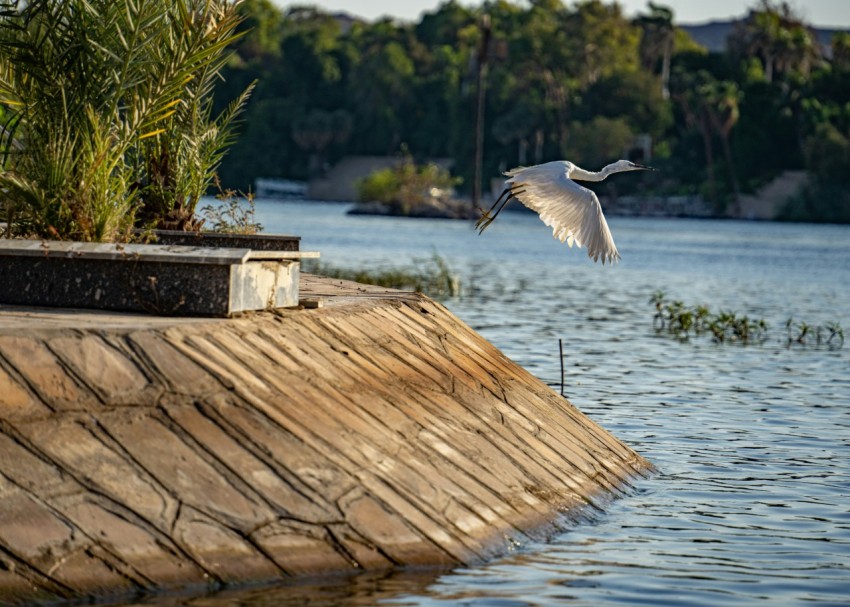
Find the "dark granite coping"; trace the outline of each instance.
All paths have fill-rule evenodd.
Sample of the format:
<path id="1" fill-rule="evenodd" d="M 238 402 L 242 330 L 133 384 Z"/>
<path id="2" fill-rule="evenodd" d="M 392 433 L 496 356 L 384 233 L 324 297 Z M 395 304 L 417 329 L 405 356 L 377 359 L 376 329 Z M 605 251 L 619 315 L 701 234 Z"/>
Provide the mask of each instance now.
<path id="1" fill-rule="evenodd" d="M 203 231 L 199 232 L 176 230 L 153 230 L 152 235 L 159 237 L 171 237 L 190 238 L 194 237 L 201 238 L 227 240 L 237 238 L 241 240 L 252 241 L 264 241 L 272 239 L 295 241 L 300 241 L 301 237 L 292 235 L 270 233 L 244 234 L 239 234 L 224 232 Z M 140 230 L 139 233 L 144 233 Z"/>
<path id="2" fill-rule="evenodd" d="M 209 265 L 240 265 L 252 260 L 296 260 L 307 257 L 319 257 L 318 253 L 294 251 L 256 251 L 244 248 L 201 247 L 174 245 L 96 243 L 61 241 L 2 239 L 0 243 L 0 256 L 21 257 L 76 258 L 94 260 L 130 260 L 160 263 L 175 263 Z"/>
<path id="3" fill-rule="evenodd" d="M 233 248 L 248 248 L 254 250 L 277 251 L 283 250 L 290 251 L 299 251 L 301 236 L 295 236 L 263 232 L 252 234 L 244 234 L 229 232 L 202 232 L 171 230 L 154 230 L 149 232 L 141 231 L 135 232 L 141 237 L 157 244 Z"/>

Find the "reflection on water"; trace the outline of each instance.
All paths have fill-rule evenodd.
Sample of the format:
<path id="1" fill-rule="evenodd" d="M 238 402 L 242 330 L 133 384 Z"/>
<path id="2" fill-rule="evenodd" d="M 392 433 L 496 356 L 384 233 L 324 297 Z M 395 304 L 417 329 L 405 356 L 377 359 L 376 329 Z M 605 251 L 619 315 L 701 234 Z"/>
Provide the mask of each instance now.
<path id="1" fill-rule="evenodd" d="M 594 266 L 581 251 L 567 251 L 533 215 L 506 214 L 479 238 L 467 222 L 346 217 L 343 206 L 258 202 L 258 216 L 268 231 L 300 234 L 304 250 L 321 250 L 324 261 L 334 265 L 396 265 L 439 252 L 461 276 L 466 294 L 445 304 L 509 356 L 551 385 L 560 387 L 558 339 L 565 341 L 568 398 L 577 406 L 655 463 L 661 471 L 592 522 L 580 525 L 549 542 L 525 546 L 517 553 L 483 566 L 435 575 L 368 575 L 216 595 L 200 599 L 160 599 L 159 605 L 374 605 L 397 606 L 654 605 L 849 604 L 850 568 L 850 350 L 787 349 L 781 341 L 788 315 L 815 325 L 836 320 L 850 330 L 850 227 L 614 218 L 609 222 L 624 260 L 614 268 Z M 716 346 L 708 338 L 682 343 L 652 334 L 649 295 L 660 288 L 677 300 L 764 317 L 772 326 L 772 336 L 764 346 Z"/>
<path id="2" fill-rule="evenodd" d="M 148 605 L 160 607 L 338 607 L 372 607 L 386 598 L 396 597 L 404 593 L 424 593 L 441 573 L 436 571 L 389 571 L 364 573 L 357 575 L 343 575 L 301 580 L 291 584 L 272 586 L 257 586 L 227 590 L 204 596 L 183 596 L 177 595 L 154 597 L 131 603 L 124 603 L 126 607 Z"/>

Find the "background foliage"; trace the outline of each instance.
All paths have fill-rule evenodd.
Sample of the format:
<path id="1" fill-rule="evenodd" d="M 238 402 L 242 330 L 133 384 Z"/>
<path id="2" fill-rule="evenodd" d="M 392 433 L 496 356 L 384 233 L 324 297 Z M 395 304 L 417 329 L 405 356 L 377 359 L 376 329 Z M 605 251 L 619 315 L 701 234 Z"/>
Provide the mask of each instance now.
<path id="1" fill-rule="evenodd" d="M 396 154 L 404 144 L 417 159 L 449 157 L 468 191 L 472 174 L 476 65 L 481 55 L 483 15 L 489 15 L 491 34 L 488 50 L 484 176 L 494 176 L 515 165 L 568 157 L 590 168 L 619 156 L 638 133 L 652 136 L 655 163 L 665 170 L 641 181 L 617 182 L 614 187 L 650 188 L 662 194 L 702 193 L 721 211 L 734 204 L 735 195 L 753 191 L 785 169 L 808 169 L 815 178 L 787 216 L 832 221 L 850 221 L 846 189 L 850 132 L 850 36 L 837 34 L 828 50 L 819 45 L 811 28 L 785 4 L 762 0 L 735 26 L 725 53 L 709 53 L 676 27 L 672 9 L 649 2 L 644 13 L 629 20 L 615 3 L 587 0 L 568 5 L 560 0 L 532 0 L 523 3 L 489 0 L 474 9 L 449 0 L 411 24 L 385 20 L 368 23 L 302 6 L 282 12 L 268 0 L 247 0 L 241 7 L 249 33 L 236 44 L 236 55 L 225 71 L 221 99 L 231 99 L 252 79 L 260 82 L 248 112 L 246 129 L 221 168 L 223 182 L 244 190 L 257 176 L 309 179 L 346 154 Z"/>

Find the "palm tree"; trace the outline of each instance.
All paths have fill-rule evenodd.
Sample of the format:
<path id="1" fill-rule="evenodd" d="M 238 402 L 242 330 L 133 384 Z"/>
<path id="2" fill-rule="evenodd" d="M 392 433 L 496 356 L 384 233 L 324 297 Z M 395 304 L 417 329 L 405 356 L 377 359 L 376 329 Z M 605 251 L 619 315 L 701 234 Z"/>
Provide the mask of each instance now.
<path id="1" fill-rule="evenodd" d="M 688 125 L 699 132 L 703 141 L 706 166 L 706 181 L 709 199 L 717 204 L 721 203 L 716 184 L 714 142 L 719 137 L 727 168 L 733 203 L 737 203 L 740 188 L 738 183 L 731 147 L 731 133 L 739 117 L 739 103 L 741 95 L 736 83 L 729 81 L 719 81 L 706 70 L 700 70 L 695 73 L 676 71 L 673 83 L 672 97 L 678 103 L 684 114 Z"/>
<path id="2" fill-rule="evenodd" d="M 636 21 L 642 30 L 642 35 L 639 50 L 642 64 L 645 69 L 654 71 L 660 58 L 661 64 L 661 78 L 662 94 L 665 100 L 669 98 L 669 86 L 670 68 L 675 38 L 675 29 L 673 23 L 673 11 L 667 7 L 648 2 L 650 14 L 639 16 Z"/>
<path id="3" fill-rule="evenodd" d="M 770 0 L 762 0 L 757 8 L 751 9 L 746 17 L 736 25 L 729 39 L 729 47 L 732 54 L 742 57 L 756 57 L 762 62 L 766 81 L 771 83 L 776 76 L 795 72 L 805 77 L 822 58 L 821 48 L 813 31 L 791 9 L 786 1 L 775 6 Z"/>
<path id="4" fill-rule="evenodd" d="M 236 118 L 242 111 L 254 87 L 253 82 L 217 116 L 212 115 L 213 89 L 232 53 L 228 48 L 245 33 L 236 33 L 242 17 L 237 11 L 238 4 L 224 0 L 181 0 L 172 4 L 175 19 L 168 19 L 169 29 L 165 34 L 174 47 L 160 55 L 159 63 L 167 63 L 176 60 L 184 62 L 191 73 L 180 90 L 180 101 L 157 133 L 147 137 L 135 151 L 135 156 L 144 162 L 135 169 L 143 176 L 133 185 L 140 187 L 137 222 L 149 227 L 184 230 L 196 229 L 201 226 L 195 214 L 199 201 L 216 179 L 216 172 L 224 155 L 234 139 L 233 128 Z"/>
<path id="5" fill-rule="evenodd" d="M 171 202 L 191 209 L 210 180 L 228 139 L 227 126 L 244 101 L 244 96 L 220 119 L 210 121 L 209 95 L 237 22 L 234 4 L 224 0 L 31 0 L 0 12 L 0 104 L 7 119 L 0 134 L 0 188 L 4 189 L 3 212 L 15 221 L 9 228 L 46 238 L 70 238 L 91 241 L 127 239 L 140 205 L 147 205 L 151 189 L 168 194 Z"/>
<path id="6" fill-rule="evenodd" d="M 703 107 L 712 131 L 719 136 L 725 158 L 733 199 L 733 203 L 737 205 L 740 190 L 731 149 L 730 138 L 732 130 L 739 118 L 739 104 L 741 93 L 736 83 L 731 81 L 718 81 L 713 79 L 700 86 L 699 91 L 703 101 Z"/>

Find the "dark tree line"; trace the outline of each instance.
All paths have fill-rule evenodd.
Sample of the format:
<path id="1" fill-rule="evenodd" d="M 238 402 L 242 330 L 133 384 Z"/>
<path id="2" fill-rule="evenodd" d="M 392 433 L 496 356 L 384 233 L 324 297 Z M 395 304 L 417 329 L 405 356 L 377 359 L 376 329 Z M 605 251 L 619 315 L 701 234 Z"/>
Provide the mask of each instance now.
<path id="1" fill-rule="evenodd" d="M 450 157 L 466 191 L 472 190 L 477 71 L 485 14 L 489 20 L 483 166 L 485 179 L 515 165 L 567 157 L 592 168 L 628 153 L 640 135 L 651 137 L 653 163 L 664 170 L 648 180 L 613 186 L 649 189 L 664 194 L 701 194 L 721 211 L 734 207 L 738 194 L 752 192 L 785 169 L 807 169 L 811 177 L 806 190 L 786 212 L 790 219 L 850 221 L 850 35 L 837 34 L 825 55 L 811 28 L 785 4 L 762 0 L 734 28 L 725 53 L 709 53 L 676 27 L 671 9 L 651 2 L 637 19 L 626 18 L 617 4 L 588 0 L 568 6 L 561 0 L 532 0 L 521 6 L 504 0 L 489 0 L 472 9 L 449 0 L 413 24 L 384 20 L 368 23 L 301 6 L 282 12 L 267 0 L 246 0 L 241 6 L 249 33 L 239 41 L 218 93 L 224 101 L 255 79 L 259 81 L 238 141 L 220 169 L 224 184 L 246 190 L 256 176 L 309 179 L 346 154 L 392 155 L 406 149 L 417 158 Z"/>

